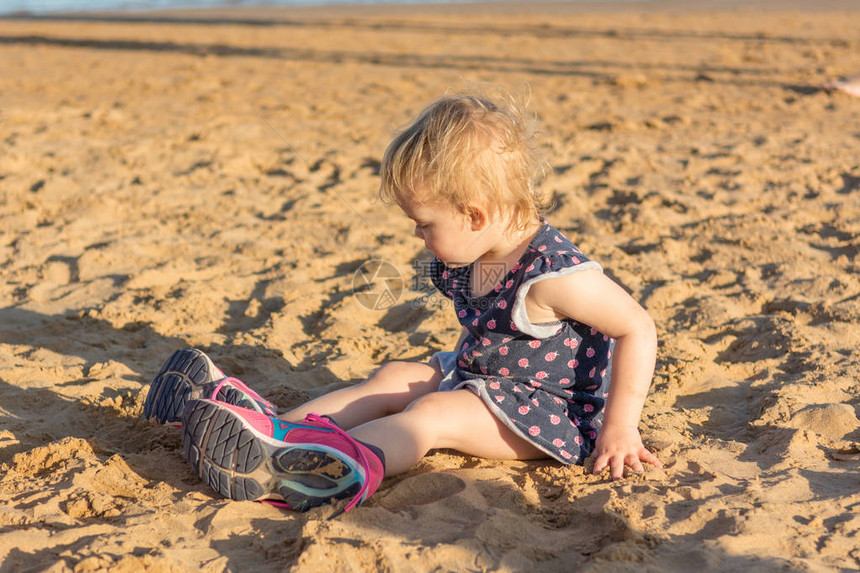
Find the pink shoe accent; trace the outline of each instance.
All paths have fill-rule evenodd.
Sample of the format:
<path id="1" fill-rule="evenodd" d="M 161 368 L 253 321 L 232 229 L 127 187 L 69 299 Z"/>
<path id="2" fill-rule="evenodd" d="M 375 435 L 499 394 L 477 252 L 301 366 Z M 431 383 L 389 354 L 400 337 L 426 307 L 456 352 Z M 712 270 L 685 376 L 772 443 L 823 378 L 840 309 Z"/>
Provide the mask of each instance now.
<path id="1" fill-rule="evenodd" d="M 364 482 L 354 497 L 347 503 L 341 512 L 347 512 L 362 502 L 376 491 L 384 478 L 384 464 L 377 454 L 371 450 L 368 446 L 354 438 L 336 424 L 330 418 L 311 413 L 306 416 L 305 421 L 333 431 L 337 435 L 345 440 L 358 456 L 352 456 L 361 466 L 365 472 Z M 347 454 L 341 444 L 330 444 Z"/>
<path id="2" fill-rule="evenodd" d="M 384 476 L 384 453 L 374 446 L 355 439 L 329 418 L 310 413 L 302 423 L 288 422 L 238 405 L 212 400 L 191 400 L 183 415 L 183 453 L 194 469 L 211 487 L 226 497 L 234 499 L 272 502 L 276 506 L 303 511 L 343 499 L 346 503 L 332 518 L 352 509 L 364 501 L 378 489 Z"/>
<path id="3" fill-rule="evenodd" d="M 231 376 L 227 376 L 220 379 L 211 394 L 210 399 L 218 401 L 216 397 L 224 386 L 231 386 L 241 391 L 250 397 L 260 405 L 264 412 L 272 416 L 277 416 L 277 407 L 269 401 L 265 399 L 239 379 Z"/>
<path id="4" fill-rule="evenodd" d="M 268 437 L 272 436 L 274 432 L 274 426 L 275 420 L 265 414 L 239 406 L 215 400 L 220 405 L 235 412 L 244 420 L 256 430 Z"/>
<path id="5" fill-rule="evenodd" d="M 284 502 L 273 500 L 265 499 L 263 500 L 259 500 L 259 503 L 265 503 L 269 505 L 283 509 L 292 510 L 293 508 L 288 504 Z"/>

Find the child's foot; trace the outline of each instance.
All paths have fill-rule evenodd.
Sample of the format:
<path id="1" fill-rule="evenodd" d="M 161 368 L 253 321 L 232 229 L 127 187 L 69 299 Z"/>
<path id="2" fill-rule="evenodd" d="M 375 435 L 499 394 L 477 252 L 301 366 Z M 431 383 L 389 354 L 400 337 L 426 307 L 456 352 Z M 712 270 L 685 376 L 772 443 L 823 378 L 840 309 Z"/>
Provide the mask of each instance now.
<path id="1" fill-rule="evenodd" d="M 362 502 L 377 489 L 384 475 L 384 462 L 382 452 L 354 439 L 328 419 L 311 414 L 300 424 L 290 423 L 249 410 L 209 400 L 199 400 L 189 403 L 182 420 L 183 434 L 183 454 L 200 477 L 217 492 L 234 500 L 272 500 L 285 503 L 290 509 L 303 511 L 341 499 L 351 498 L 343 510 L 347 511 Z"/>
<path id="2" fill-rule="evenodd" d="M 144 417 L 162 423 L 176 424 L 180 421 L 187 402 L 194 399 L 207 398 L 221 401 L 247 408 L 274 416 L 278 415 L 276 406 L 264 399 L 238 379 L 226 376 L 211 360 L 204 352 L 193 348 L 185 348 L 174 352 L 168 359 L 152 382 L 144 404 Z"/>

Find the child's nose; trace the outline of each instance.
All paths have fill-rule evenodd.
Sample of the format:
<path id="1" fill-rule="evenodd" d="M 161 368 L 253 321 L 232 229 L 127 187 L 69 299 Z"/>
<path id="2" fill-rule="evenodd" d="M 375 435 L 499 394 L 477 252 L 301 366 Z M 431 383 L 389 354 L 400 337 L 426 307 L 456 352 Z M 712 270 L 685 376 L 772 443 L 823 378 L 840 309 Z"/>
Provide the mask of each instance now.
<path id="1" fill-rule="evenodd" d="M 423 235 L 418 225 L 416 225 L 414 231 L 414 235 L 417 237 L 421 239 L 423 239 Z"/>

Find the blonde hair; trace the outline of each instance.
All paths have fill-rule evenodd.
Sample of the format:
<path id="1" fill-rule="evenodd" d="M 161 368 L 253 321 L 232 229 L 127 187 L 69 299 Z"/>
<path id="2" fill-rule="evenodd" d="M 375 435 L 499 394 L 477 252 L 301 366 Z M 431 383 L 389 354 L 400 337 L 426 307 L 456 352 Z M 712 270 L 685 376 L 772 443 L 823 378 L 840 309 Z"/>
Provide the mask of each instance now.
<path id="1" fill-rule="evenodd" d="M 386 150 L 380 168 L 381 181 L 379 195 L 383 202 L 403 204 L 407 200 L 447 203 L 463 213 L 471 206 L 480 206 L 495 214 L 509 217 L 510 229 L 522 230 L 538 217 L 546 202 L 537 185 L 546 173 L 537 143 L 537 118 L 527 110 L 526 103 L 504 93 L 498 102 L 481 94 L 445 95 L 427 106 L 410 125 L 397 134 Z"/>

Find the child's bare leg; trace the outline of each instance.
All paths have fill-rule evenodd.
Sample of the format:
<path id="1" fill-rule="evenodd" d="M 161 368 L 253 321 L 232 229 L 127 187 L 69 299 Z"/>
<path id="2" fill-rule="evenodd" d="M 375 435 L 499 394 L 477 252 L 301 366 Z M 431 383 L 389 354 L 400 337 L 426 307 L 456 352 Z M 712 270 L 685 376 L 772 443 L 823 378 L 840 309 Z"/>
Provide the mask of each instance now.
<path id="1" fill-rule="evenodd" d="M 392 362 L 384 365 L 377 370 L 365 382 L 326 394 L 308 402 L 280 416 L 283 420 L 297 422 L 303 420 L 307 414 L 312 413 L 331 416 L 342 428 L 349 429 L 372 420 L 402 411 L 412 402 L 421 396 L 438 389 L 441 373 L 438 368 L 427 363 Z"/>
<path id="2" fill-rule="evenodd" d="M 350 431 L 352 437 L 381 448 L 385 454 L 387 476 L 405 471 L 419 460 L 431 449 L 450 448 L 469 455 L 495 459 L 536 459 L 548 456 L 516 434 L 492 414 L 480 398 L 470 390 L 463 389 L 449 392 L 435 392 L 427 394 L 412 403 L 401 413 L 368 422 Z"/>

